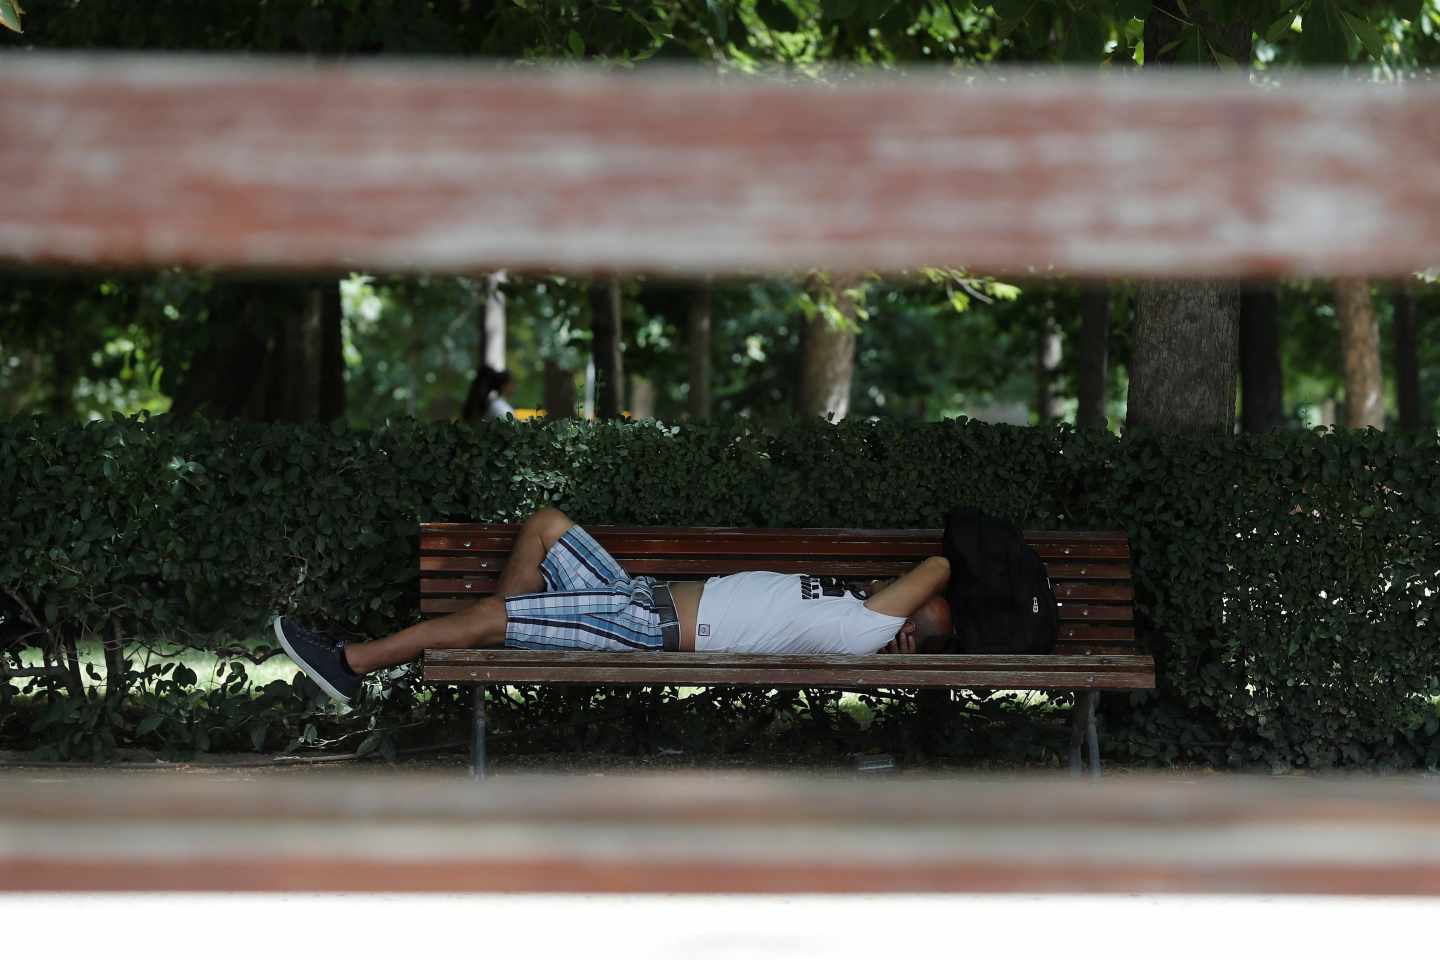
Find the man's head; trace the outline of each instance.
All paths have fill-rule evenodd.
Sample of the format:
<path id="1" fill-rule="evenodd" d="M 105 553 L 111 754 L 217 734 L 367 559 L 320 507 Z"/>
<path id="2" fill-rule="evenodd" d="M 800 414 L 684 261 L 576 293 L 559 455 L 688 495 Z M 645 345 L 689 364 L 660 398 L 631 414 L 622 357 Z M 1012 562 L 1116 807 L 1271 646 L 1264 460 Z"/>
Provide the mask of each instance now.
<path id="1" fill-rule="evenodd" d="M 948 602 L 941 595 L 934 595 L 912 614 L 910 619 L 915 625 L 916 653 L 949 653 L 954 637 L 954 627 Z"/>
<path id="2" fill-rule="evenodd" d="M 930 598 L 908 618 L 900 633 L 882 652 L 909 652 L 935 654 L 955 652 L 954 626 L 949 605 L 942 595 L 936 594 Z M 891 578 L 871 580 L 865 584 L 865 593 L 871 596 L 895 581 Z M 909 644 L 902 641 L 904 634 L 909 634 L 913 641 L 913 650 L 909 650 Z"/>

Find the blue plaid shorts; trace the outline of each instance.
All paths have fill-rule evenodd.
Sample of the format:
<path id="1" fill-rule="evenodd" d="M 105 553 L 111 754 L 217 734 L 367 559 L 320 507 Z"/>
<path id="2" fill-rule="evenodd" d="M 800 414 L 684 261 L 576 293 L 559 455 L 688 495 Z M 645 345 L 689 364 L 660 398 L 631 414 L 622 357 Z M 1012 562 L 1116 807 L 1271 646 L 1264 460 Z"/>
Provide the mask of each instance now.
<path id="1" fill-rule="evenodd" d="M 541 593 L 513 595 L 505 600 L 507 619 L 505 646 L 510 648 L 608 651 L 663 650 L 661 614 L 657 611 L 652 593 L 655 581 L 648 577 L 630 577 L 587 531 L 577 525 L 570 527 L 548 551 L 540 566 L 547 590 Z"/>

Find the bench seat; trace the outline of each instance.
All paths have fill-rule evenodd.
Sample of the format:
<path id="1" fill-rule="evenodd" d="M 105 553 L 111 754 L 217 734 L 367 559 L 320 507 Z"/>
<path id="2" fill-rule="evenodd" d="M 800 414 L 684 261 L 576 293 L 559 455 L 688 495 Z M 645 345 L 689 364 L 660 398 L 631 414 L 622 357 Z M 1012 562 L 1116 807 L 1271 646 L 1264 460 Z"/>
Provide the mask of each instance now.
<path id="1" fill-rule="evenodd" d="M 1094 712 L 1099 690 L 1151 689 L 1155 686 L 1154 659 L 1138 648 L 1134 634 L 1129 544 L 1123 531 L 1028 531 L 1023 535 L 1044 561 L 1055 589 L 1060 629 L 1054 654 L 1037 656 L 989 655 L 828 656 L 695 653 L 611 653 L 493 649 L 425 651 L 423 681 L 474 685 L 473 771 L 478 778 L 484 771 L 484 686 L 492 684 L 538 683 L 555 684 L 794 687 L 860 690 L 894 687 L 1012 689 L 1077 691 L 1069 763 L 1079 773 L 1081 741 L 1087 741 L 1091 773 L 1100 772 Z M 941 554 L 941 531 L 932 529 L 758 528 L 703 527 L 681 528 L 586 526 L 628 573 L 678 582 L 759 569 L 861 579 L 901 575 L 922 558 Z M 493 592 L 519 526 L 511 524 L 423 523 L 420 530 L 421 615 L 436 616 L 458 611 Z"/>
<path id="2" fill-rule="evenodd" d="M 430 650 L 424 656 L 424 679 L 433 682 L 499 684 L 526 683 L 580 684 L 733 685 L 769 687 L 817 687 L 867 689 L 890 686 L 1077 690 L 1154 688 L 1154 665 L 1152 657 L 1131 655 L 1097 656 L 918 655 L 820 656 L 699 653 L 627 653 L 506 650 Z"/>

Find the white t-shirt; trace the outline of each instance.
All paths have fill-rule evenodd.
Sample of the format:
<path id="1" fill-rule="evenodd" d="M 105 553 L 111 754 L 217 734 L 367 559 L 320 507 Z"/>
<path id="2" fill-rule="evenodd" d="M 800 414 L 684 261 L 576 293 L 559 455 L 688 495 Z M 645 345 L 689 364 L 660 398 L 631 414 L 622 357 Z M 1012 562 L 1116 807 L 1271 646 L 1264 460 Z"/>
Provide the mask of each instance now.
<path id="1" fill-rule="evenodd" d="M 695 642 L 696 652 L 873 655 L 893 638 L 906 619 L 879 613 L 865 607 L 861 597 L 847 590 L 839 578 L 765 572 L 747 572 L 707 580 L 699 605 Z"/>
<path id="2" fill-rule="evenodd" d="M 503 419 L 507 416 L 513 416 L 514 412 L 513 407 L 501 396 L 497 394 L 489 399 L 486 410 L 485 417 L 495 419 Z"/>

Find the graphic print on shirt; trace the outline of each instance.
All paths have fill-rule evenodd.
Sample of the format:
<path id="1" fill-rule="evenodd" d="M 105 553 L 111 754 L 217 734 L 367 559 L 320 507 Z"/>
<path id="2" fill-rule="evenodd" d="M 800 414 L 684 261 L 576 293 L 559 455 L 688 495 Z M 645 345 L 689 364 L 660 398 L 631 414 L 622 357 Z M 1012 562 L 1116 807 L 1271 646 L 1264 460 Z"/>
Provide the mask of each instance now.
<path id="1" fill-rule="evenodd" d="M 803 600 L 814 600 L 822 596 L 835 597 L 844 596 L 847 592 L 853 597 L 863 602 L 867 597 L 855 587 L 847 584 L 840 578 L 831 576 L 821 577 L 805 574 L 800 576 L 801 595 Z"/>
<path id="2" fill-rule="evenodd" d="M 864 608 L 863 593 L 847 586 L 845 579 L 763 571 L 750 571 L 708 579 L 697 610 L 696 652 L 871 655 L 888 643 L 905 619 L 889 616 Z"/>

